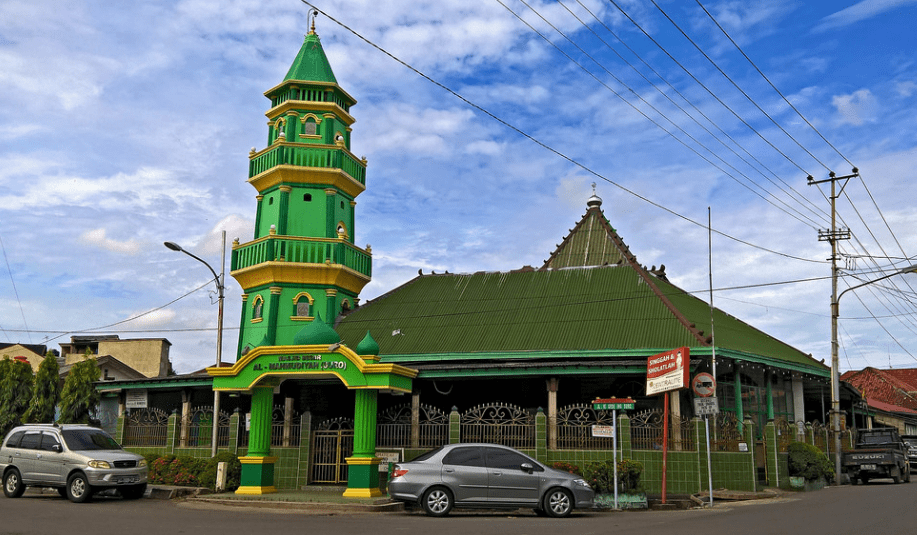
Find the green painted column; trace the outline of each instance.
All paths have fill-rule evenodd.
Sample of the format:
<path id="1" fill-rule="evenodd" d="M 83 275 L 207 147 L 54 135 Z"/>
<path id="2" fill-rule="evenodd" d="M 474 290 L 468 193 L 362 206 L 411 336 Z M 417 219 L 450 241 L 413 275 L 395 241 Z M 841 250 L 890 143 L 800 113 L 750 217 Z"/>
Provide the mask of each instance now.
<path id="1" fill-rule="evenodd" d="M 262 211 L 262 207 L 263 195 L 256 195 L 257 206 L 256 204 L 255 227 L 255 232 L 254 239 L 260 238 L 259 232 L 261 221 Z"/>
<path id="2" fill-rule="evenodd" d="M 277 345 L 276 335 L 280 304 L 280 298 L 282 290 L 280 287 L 271 287 L 269 299 L 266 304 L 267 308 L 267 337 L 268 345 Z"/>
<path id="3" fill-rule="evenodd" d="M 737 367 L 734 373 L 735 397 L 735 406 L 737 422 L 738 422 L 739 432 L 743 432 L 744 412 L 742 394 L 742 390 L 741 377 Z"/>
<path id="4" fill-rule="evenodd" d="M 379 486 L 379 467 L 380 459 L 375 457 L 377 398 L 378 392 L 373 389 L 360 389 L 355 391 L 354 439 L 354 449 L 353 456 L 346 459 L 348 466 L 348 487 L 344 493 L 344 497 L 362 498 L 382 496 Z"/>
<path id="5" fill-rule="evenodd" d="M 772 376 L 770 371 L 765 371 L 766 392 L 767 404 L 767 416 L 768 420 L 773 420 L 775 416 L 774 406 L 773 399 L 773 395 Z"/>
<path id="6" fill-rule="evenodd" d="M 270 451 L 273 396 L 273 385 L 255 386 L 252 390 L 251 413 L 251 422 L 249 436 L 249 446 L 247 455 L 239 459 L 242 466 L 240 486 L 237 490 L 236 494 L 263 494 L 277 492 L 274 483 L 274 468 L 277 458 L 269 455 Z"/>
<path id="7" fill-rule="evenodd" d="M 280 186 L 279 213 L 277 230 L 277 234 L 283 236 L 287 235 L 287 228 L 289 216 L 289 212 L 290 194 L 293 189 L 289 186 Z"/>

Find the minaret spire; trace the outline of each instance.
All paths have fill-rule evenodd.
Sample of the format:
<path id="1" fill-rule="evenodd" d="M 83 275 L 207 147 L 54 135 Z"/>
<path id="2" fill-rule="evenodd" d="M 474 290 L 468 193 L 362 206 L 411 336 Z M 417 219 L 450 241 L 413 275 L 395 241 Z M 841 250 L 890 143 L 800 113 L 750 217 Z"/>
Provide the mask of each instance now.
<path id="1" fill-rule="evenodd" d="M 312 19 L 311 26 L 309 34 L 315 34 L 316 32 L 315 21 L 320 11 L 316 10 L 312 10 Z"/>

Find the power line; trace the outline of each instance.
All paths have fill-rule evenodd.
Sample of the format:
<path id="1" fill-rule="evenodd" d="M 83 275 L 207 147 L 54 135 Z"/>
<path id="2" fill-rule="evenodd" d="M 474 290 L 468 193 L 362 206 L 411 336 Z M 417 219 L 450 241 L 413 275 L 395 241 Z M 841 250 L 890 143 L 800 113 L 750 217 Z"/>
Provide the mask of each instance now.
<path id="1" fill-rule="evenodd" d="M 629 189 L 605 176 L 573 158 L 548 145 L 479 105 L 471 101 L 456 91 L 436 80 L 399 58 L 329 14 L 312 4 L 307 0 L 300 0 L 305 4 L 364 42 L 429 82 L 449 93 L 458 99 L 548 151 L 560 157 L 593 176 L 608 183 L 642 201 L 694 225 L 706 229 L 707 225 L 692 219 L 671 209 L 653 201 Z M 786 258 L 807 262 L 821 264 L 825 261 L 804 258 L 772 250 L 746 241 L 714 229 L 716 234 L 747 246 Z"/>

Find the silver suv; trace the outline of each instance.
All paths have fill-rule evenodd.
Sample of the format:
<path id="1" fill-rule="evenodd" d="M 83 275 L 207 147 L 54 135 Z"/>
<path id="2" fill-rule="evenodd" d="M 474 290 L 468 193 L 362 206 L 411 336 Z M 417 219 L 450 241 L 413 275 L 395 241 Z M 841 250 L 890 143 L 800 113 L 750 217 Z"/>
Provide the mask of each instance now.
<path id="1" fill-rule="evenodd" d="M 4 495 L 12 499 L 21 496 L 27 486 L 47 487 L 56 488 L 60 494 L 74 502 L 80 503 L 90 500 L 94 492 L 114 488 L 126 499 L 138 499 L 144 495 L 147 485 L 148 467 L 143 456 L 126 451 L 105 431 L 87 425 L 65 424 L 31 424 L 16 427 L 8 433 L 0 449 L 0 471 Z"/>

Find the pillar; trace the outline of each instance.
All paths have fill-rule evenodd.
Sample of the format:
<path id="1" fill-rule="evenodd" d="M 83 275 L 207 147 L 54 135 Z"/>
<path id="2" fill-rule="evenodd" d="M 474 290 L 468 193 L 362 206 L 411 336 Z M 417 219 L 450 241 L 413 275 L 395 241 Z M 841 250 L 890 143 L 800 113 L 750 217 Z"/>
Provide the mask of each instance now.
<path id="1" fill-rule="evenodd" d="M 252 390 L 251 411 L 251 422 L 249 436 L 249 446 L 247 455 L 239 459 L 242 466 L 240 487 L 236 490 L 236 494 L 263 494 L 276 492 L 274 485 L 274 468 L 277 458 L 270 456 L 270 450 L 273 396 L 273 384 L 255 386 Z"/>
<path id="2" fill-rule="evenodd" d="M 804 422 L 805 420 L 804 391 L 802 378 L 794 374 L 791 379 L 792 392 L 793 396 L 794 420 L 797 422 Z M 801 437 L 796 439 L 802 441 Z"/>
<path id="3" fill-rule="evenodd" d="M 546 382 L 548 397 L 548 421 L 547 419 L 548 450 L 557 450 L 557 394 L 559 386 L 559 379 L 555 378 L 549 378 Z"/>
<path id="4" fill-rule="evenodd" d="M 420 448 L 420 391 L 415 389 L 412 393 L 411 408 L 411 428 L 410 445 L 412 449 L 416 449 Z"/>
<path id="5" fill-rule="evenodd" d="M 372 389 L 356 390 L 354 422 L 354 447 L 353 456 L 345 459 L 348 465 L 348 487 L 342 496 L 356 498 L 368 498 L 377 497 L 382 495 L 379 485 L 379 467 L 381 459 L 375 456 L 376 433 L 377 391 Z"/>

